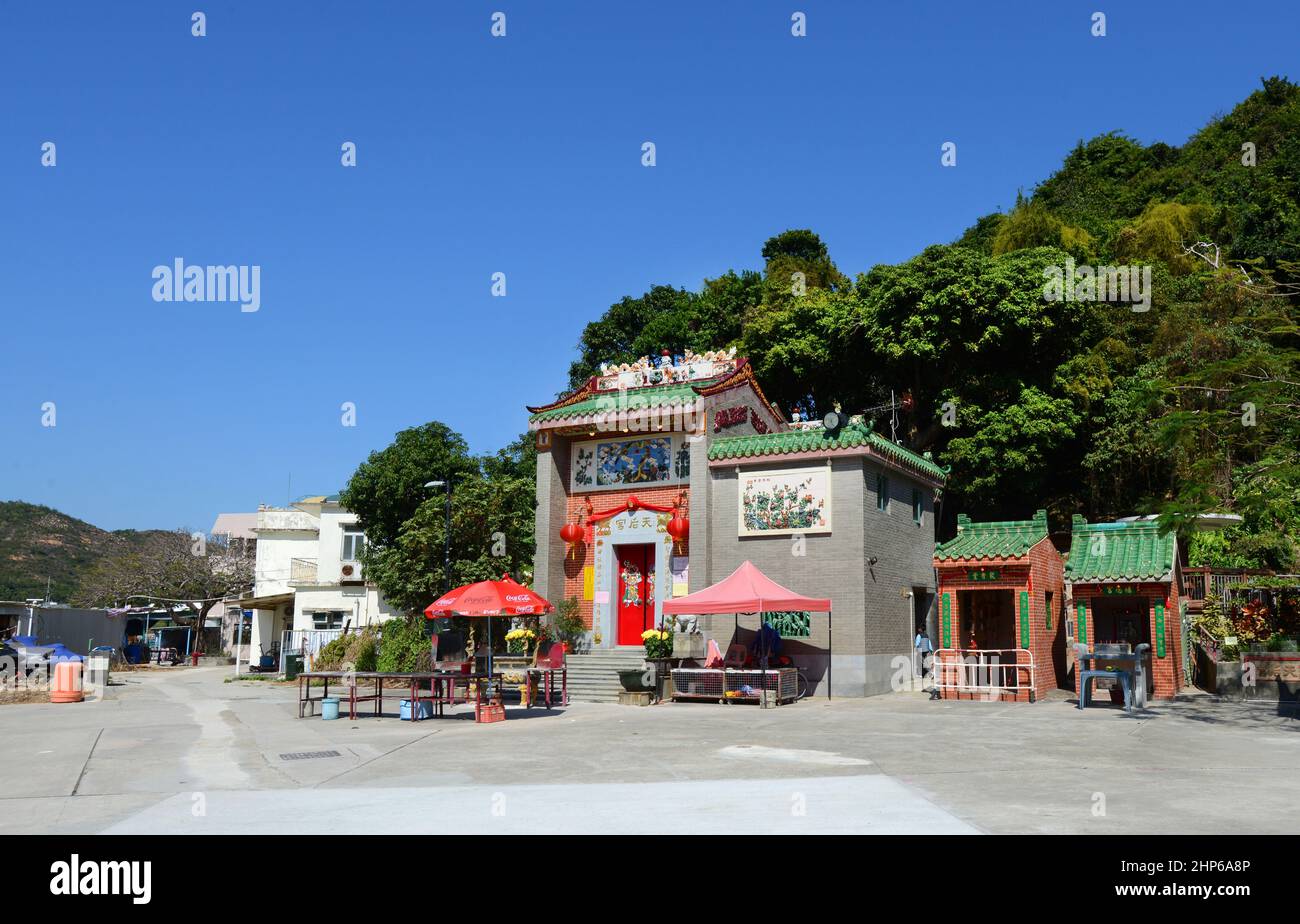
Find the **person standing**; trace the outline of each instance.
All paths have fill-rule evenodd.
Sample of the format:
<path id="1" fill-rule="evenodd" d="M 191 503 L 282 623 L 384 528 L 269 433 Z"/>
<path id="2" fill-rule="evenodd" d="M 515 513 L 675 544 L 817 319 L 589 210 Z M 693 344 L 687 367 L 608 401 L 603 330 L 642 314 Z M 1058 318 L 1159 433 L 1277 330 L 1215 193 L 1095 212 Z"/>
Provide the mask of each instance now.
<path id="1" fill-rule="evenodd" d="M 914 648 L 919 666 L 918 674 L 923 680 L 930 670 L 929 661 L 933 651 L 933 646 L 928 636 L 924 631 L 924 626 L 919 626 L 914 641 Z"/>

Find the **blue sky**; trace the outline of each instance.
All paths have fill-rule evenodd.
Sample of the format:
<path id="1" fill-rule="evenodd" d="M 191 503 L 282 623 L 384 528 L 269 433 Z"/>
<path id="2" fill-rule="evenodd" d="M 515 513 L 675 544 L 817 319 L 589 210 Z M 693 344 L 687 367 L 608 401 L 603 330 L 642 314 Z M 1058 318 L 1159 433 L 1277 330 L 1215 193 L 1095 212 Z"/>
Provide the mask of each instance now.
<path id="1" fill-rule="evenodd" d="M 0 498 L 47 504 L 106 528 L 209 527 L 215 515 L 341 487 L 357 464 L 401 429 L 438 418 L 464 434 L 475 452 L 494 451 L 526 428 L 525 404 L 545 401 L 563 386 L 581 327 L 619 298 L 661 283 L 694 287 L 729 268 L 759 268 L 762 241 L 791 226 L 815 229 L 850 276 L 947 240 L 1047 176 L 1079 139 L 1112 130 L 1177 144 L 1258 87 L 1261 75 L 1290 73 L 1300 16 L 1294 5 L 1139 2 L 677 3 L 451 2 L 429 3 L 137 2 L 122 4 L 3 1 L 0 10 L 0 250 L 3 255 Z M 180 256 L 188 263 L 261 266 L 261 307 L 255 314 L 230 303 L 153 301 L 151 270 Z M 958 143 L 957 168 L 939 166 L 942 142 Z M 794 9 L 808 14 L 807 38 L 789 35 Z M 1090 36 L 1090 14 L 1107 12 L 1107 37 Z M 356 142 L 358 167 L 340 166 L 342 142 Z M 194 9 L 207 13 L 207 37 L 189 34 Z M 657 167 L 640 166 L 641 142 L 657 144 Z M 44 141 L 57 143 L 57 167 L 40 166 Z M 506 13 L 506 37 L 489 35 L 491 13 Z M 492 273 L 506 273 L 507 297 L 490 295 Z M 356 427 L 340 425 L 342 402 L 356 403 Z M 42 427 L 43 403 L 55 403 L 56 427 Z"/>

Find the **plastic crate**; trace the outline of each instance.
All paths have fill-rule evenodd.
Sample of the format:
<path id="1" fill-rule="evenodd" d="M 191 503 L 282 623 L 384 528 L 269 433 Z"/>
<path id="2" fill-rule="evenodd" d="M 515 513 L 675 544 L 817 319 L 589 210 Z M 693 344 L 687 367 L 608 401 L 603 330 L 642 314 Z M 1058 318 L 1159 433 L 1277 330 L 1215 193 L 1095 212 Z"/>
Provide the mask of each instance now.
<path id="1" fill-rule="evenodd" d="M 488 703 L 484 704 L 476 704 L 475 711 L 475 721 L 481 723 L 490 723 L 504 721 L 506 717 L 504 706 L 499 703 Z"/>

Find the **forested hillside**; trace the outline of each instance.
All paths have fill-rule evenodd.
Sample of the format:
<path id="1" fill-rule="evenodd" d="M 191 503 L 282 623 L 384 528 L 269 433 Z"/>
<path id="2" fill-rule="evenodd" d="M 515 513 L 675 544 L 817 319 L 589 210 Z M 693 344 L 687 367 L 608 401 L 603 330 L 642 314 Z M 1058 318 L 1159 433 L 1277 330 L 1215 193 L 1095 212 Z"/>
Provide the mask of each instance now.
<path id="1" fill-rule="evenodd" d="M 51 600 L 68 603 L 73 597 L 82 577 L 98 562 L 107 557 L 139 550 L 164 533 L 156 530 L 143 531 L 123 530 L 109 532 L 48 507 L 16 501 L 0 501 L 0 600 L 21 600 L 45 597 L 48 584 Z"/>
<path id="2" fill-rule="evenodd" d="M 761 272 L 722 269 L 696 292 L 665 286 L 622 299 L 584 329 L 569 377 L 576 386 L 605 361 L 624 361 L 666 348 L 703 350 L 734 345 L 751 359 L 769 395 L 788 412 L 795 404 L 818 415 L 833 406 L 878 417 L 884 433 L 891 391 L 912 399 L 900 413 L 900 439 L 952 469 L 939 533 L 946 536 L 958 511 L 977 517 L 1025 517 L 1045 506 L 1059 527 L 1075 512 L 1097 519 L 1140 513 L 1238 512 L 1247 520 L 1241 529 L 1193 541 L 1192 562 L 1299 569 L 1300 485 L 1300 88 L 1284 78 L 1271 78 L 1227 115 L 1214 118 L 1182 146 L 1140 144 L 1117 132 L 1080 142 L 1055 173 L 1018 198 L 1010 212 L 979 217 L 955 243 L 933 245 L 905 264 L 875 266 L 849 279 L 813 230 L 788 230 L 766 241 Z M 1134 290 L 1125 301 L 1098 300 L 1081 286 L 1073 297 L 1051 297 L 1048 283 L 1088 267 L 1131 267 Z"/>

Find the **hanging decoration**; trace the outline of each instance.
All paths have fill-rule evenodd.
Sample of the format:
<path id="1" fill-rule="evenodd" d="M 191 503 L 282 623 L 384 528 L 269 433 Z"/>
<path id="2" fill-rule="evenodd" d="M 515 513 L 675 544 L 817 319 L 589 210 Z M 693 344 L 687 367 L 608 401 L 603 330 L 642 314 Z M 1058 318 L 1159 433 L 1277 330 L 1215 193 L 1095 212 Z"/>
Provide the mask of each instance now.
<path id="1" fill-rule="evenodd" d="M 577 523 L 567 523 L 559 529 L 560 538 L 568 545 L 568 554 L 570 558 L 575 554 L 578 546 L 582 543 L 584 536 L 584 531 L 581 525 Z"/>
<path id="2" fill-rule="evenodd" d="M 602 522 L 624 512 L 633 512 L 639 509 L 662 513 L 675 512 L 685 496 L 685 492 L 682 493 L 677 501 L 670 505 L 657 505 L 642 501 L 634 495 L 628 497 L 624 503 L 616 507 L 597 513 L 592 508 L 588 500 L 588 525 Z"/>
<path id="3" fill-rule="evenodd" d="M 675 546 L 680 549 L 681 544 L 685 541 L 689 534 L 689 529 L 690 525 L 688 517 L 683 515 L 681 511 L 677 511 L 673 517 L 669 520 L 665 527 L 668 534 L 673 538 Z"/>

